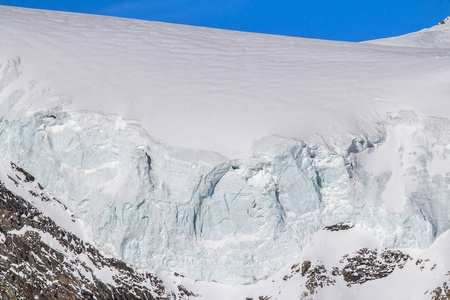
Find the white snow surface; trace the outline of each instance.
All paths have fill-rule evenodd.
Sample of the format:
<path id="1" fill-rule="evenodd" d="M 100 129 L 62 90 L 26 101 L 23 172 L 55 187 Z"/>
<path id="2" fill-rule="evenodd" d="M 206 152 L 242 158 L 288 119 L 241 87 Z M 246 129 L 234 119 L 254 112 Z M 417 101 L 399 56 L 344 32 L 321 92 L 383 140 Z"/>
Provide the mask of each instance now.
<path id="1" fill-rule="evenodd" d="M 450 228 L 450 168 L 448 164 L 450 152 L 450 60 L 447 42 L 450 35 L 447 24 L 429 29 L 424 36 L 438 32 L 444 36 L 431 47 L 416 46 L 426 40 L 422 34 L 409 37 L 414 46 L 336 42 L 235 32 L 152 22 L 7 7 L 0 8 L 0 155 L 29 171 L 89 229 L 94 244 L 140 269 L 179 272 L 194 280 L 215 281 L 227 284 L 251 283 L 267 278 L 297 258 L 319 230 L 339 222 L 354 222 L 371 233 L 385 247 L 426 248 Z"/>
<path id="2" fill-rule="evenodd" d="M 172 146 L 215 151 L 234 159 L 250 157 L 252 141 L 268 135 L 278 135 L 305 140 L 312 134 L 330 134 L 336 131 L 359 132 L 359 127 L 367 125 L 364 119 L 372 116 L 375 112 L 396 111 L 400 109 L 412 109 L 426 115 L 443 116 L 450 110 L 448 81 L 450 60 L 447 49 L 405 49 L 370 45 L 237 32 L 116 18 L 7 7 L 1 7 L 0 29 L 1 41 L 0 61 L 17 57 L 21 58 L 24 85 L 30 80 L 37 81 L 39 88 L 49 93 L 42 99 L 25 101 L 35 109 L 46 108 L 60 102 L 66 103 L 65 108 L 71 110 L 83 110 L 111 113 L 138 120 L 151 136 Z M 446 25 L 433 28 L 431 32 L 442 32 Z"/>
<path id="3" fill-rule="evenodd" d="M 318 289 L 316 294 L 303 298 L 308 299 L 356 300 L 360 299 L 375 300 L 383 299 L 390 300 L 404 299 L 415 300 L 428 300 L 432 298 L 431 293 L 433 289 L 450 279 L 448 271 L 450 264 L 448 253 L 450 245 L 450 231 L 440 236 L 430 248 L 421 250 L 405 249 L 395 249 L 407 254 L 412 258 L 403 269 L 396 268 L 394 272 L 387 277 L 360 284 L 349 286 L 342 278 L 331 276 L 330 271 L 333 267 L 338 266 L 344 255 L 351 255 L 363 247 L 371 249 L 383 250 L 383 246 L 379 242 L 370 232 L 361 228 L 355 228 L 349 231 L 332 232 L 328 231 L 319 231 L 312 235 L 311 243 L 302 252 L 297 261 L 293 261 L 272 276 L 253 285 L 231 286 L 215 283 L 194 282 L 187 278 L 168 276 L 165 281 L 168 286 L 172 285 L 174 289 L 179 283 L 202 296 L 191 299 L 208 299 L 227 300 L 266 297 L 275 300 L 282 300 L 301 299 L 302 294 L 307 291 L 305 285 L 307 278 L 297 274 L 287 280 L 283 279 L 285 275 L 290 275 L 293 265 L 301 265 L 302 261 L 309 261 L 316 265 L 323 265 L 328 272 L 327 276 L 336 280 L 335 284 Z M 417 264 L 417 260 L 422 260 L 424 264 Z"/>
<path id="4" fill-rule="evenodd" d="M 366 43 L 395 46 L 400 47 L 429 48 L 439 48 L 446 49 L 450 48 L 450 16 L 444 20 L 437 25 L 431 28 L 427 28 L 422 30 L 401 36 L 397 37 L 381 39 L 367 42 Z"/>

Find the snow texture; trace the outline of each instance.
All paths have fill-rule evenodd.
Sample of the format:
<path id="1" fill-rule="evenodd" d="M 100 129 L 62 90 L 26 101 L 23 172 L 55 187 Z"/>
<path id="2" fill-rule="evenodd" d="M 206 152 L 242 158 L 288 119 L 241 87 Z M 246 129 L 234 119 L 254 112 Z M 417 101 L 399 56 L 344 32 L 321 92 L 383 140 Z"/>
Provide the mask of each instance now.
<path id="1" fill-rule="evenodd" d="M 24 96 L 14 110 L 27 106 L 33 110 L 41 110 L 61 104 L 65 109 L 73 111 L 91 111 L 120 115 L 127 119 L 138 120 L 151 136 L 172 146 L 216 151 L 232 159 L 251 157 L 251 144 L 255 140 L 271 134 L 307 141 L 314 134 L 329 135 L 351 133 L 359 134 L 362 129 L 370 130 L 377 113 L 384 117 L 386 111 L 414 110 L 423 115 L 446 117 L 450 109 L 449 58 L 447 49 L 389 47 L 370 44 L 338 42 L 237 32 L 143 21 L 6 7 L 0 7 L 0 33 L 2 37 L 0 56 L 1 62 L 18 57 L 22 60 L 20 86 Z M 447 25 L 434 27 L 430 32 L 448 33 Z M 32 86 L 37 97 L 28 98 Z M 14 102 L 19 93 L 8 100 Z"/>
<path id="2" fill-rule="evenodd" d="M 315 233 L 327 226 L 342 222 L 355 223 L 371 232 L 384 246 L 424 248 L 449 229 L 450 140 L 449 103 L 450 60 L 446 43 L 428 48 L 345 43 L 232 32 L 159 23 L 0 7 L 0 32 L 3 38 L 0 50 L 0 155 L 29 171 L 90 229 L 91 238 L 98 246 L 139 269 L 177 271 L 193 279 L 233 284 L 252 283 L 271 276 L 296 258 Z M 447 24 L 428 30 L 450 37 Z"/>

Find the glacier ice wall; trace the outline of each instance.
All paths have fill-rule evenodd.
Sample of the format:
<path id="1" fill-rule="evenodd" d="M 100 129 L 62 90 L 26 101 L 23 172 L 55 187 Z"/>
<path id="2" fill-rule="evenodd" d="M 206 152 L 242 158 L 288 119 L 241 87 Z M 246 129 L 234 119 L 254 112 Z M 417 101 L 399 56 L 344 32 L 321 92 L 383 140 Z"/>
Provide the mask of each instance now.
<path id="1" fill-rule="evenodd" d="M 428 247 L 439 234 L 449 229 L 450 139 L 450 120 L 422 117 L 407 111 L 388 117 L 370 134 L 329 137 L 307 142 L 272 136 L 254 142 L 252 160 L 229 160 L 218 153 L 171 148 L 150 137 L 137 123 L 117 116 L 88 112 L 69 112 L 59 106 L 43 111 L 30 112 L 20 103 L 42 97 L 42 93 L 18 88 L 20 61 L 12 60 L 1 66 L 0 95 L 0 155 L 14 162 L 34 174 L 45 187 L 61 200 L 90 228 L 93 240 L 99 246 L 138 268 L 175 270 L 195 279 L 235 284 L 249 283 L 266 277 L 293 260 L 314 232 L 339 222 L 352 222 L 372 230 L 388 247 Z"/>

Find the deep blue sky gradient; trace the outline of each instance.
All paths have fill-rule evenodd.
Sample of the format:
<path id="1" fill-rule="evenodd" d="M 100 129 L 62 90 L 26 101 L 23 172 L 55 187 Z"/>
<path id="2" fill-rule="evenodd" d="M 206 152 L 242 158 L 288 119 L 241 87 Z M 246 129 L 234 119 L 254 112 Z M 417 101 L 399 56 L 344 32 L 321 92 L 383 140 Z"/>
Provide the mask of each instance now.
<path id="1" fill-rule="evenodd" d="M 114 0 L 110 1 L 102 0 L 80 0 L 76 1 L 54 0 L 0 0 L 1 5 L 15 6 L 106 15 L 202 26 L 236 30 L 335 40 L 350 41 L 359 41 L 400 35 L 436 25 L 450 14 L 450 0 L 297 0 L 150 0 L 132 1 Z"/>

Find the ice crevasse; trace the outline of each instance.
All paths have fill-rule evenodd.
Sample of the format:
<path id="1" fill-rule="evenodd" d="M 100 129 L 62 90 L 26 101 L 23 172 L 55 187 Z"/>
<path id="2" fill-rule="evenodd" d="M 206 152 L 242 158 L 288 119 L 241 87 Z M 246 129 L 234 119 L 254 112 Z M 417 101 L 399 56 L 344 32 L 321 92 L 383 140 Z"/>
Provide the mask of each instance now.
<path id="1" fill-rule="evenodd" d="M 234 284 L 251 283 L 269 276 L 295 258 L 314 232 L 340 222 L 350 222 L 371 230 L 388 247 L 427 247 L 442 233 L 449 229 L 450 173 L 450 123 L 448 119 L 419 116 L 414 111 L 404 111 L 384 117 L 370 134 L 318 137 L 313 141 L 300 141 L 277 136 L 270 136 L 253 142 L 253 157 L 248 160 L 231 160 L 217 153 L 168 147 L 150 136 L 137 122 L 126 120 L 119 116 L 90 112 L 67 111 L 60 106 L 38 111 L 30 111 L 18 104 L 26 98 L 46 97 L 32 89 L 21 89 L 19 64 L 16 59 L 2 65 L 0 83 L 0 155 L 32 173 L 48 191 L 60 200 L 85 223 L 96 245 L 140 269 L 159 270 L 174 270 L 194 279 Z"/>

